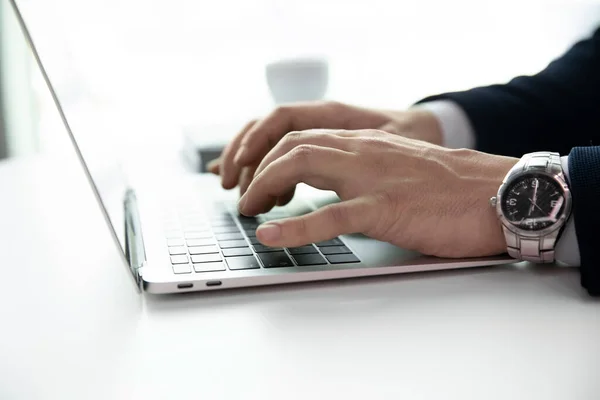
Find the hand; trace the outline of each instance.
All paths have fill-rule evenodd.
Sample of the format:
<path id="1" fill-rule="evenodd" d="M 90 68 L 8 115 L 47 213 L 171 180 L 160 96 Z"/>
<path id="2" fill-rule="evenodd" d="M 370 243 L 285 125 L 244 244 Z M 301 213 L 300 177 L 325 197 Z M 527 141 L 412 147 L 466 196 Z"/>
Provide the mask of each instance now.
<path id="1" fill-rule="evenodd" d="M 439 144 L 441 143 L 441 135 L 436 118 L 428 111 L 416 109 L 407 111 L 389 111 L 366 109 L 333 102 L 313 102 L 279 107 L 264 119 L 248 123 L 224 150 L 221 157 L 208 165 L 209 171 L 221 175 L 222 186 L 228 190 L 239 184 L 242 195 L 254 177 L 256 169 L 266 154 L 289 132 L 318 128 L 358 130 L 359 129 L 376 128 L 384 131 Z M 286 204 L 294 196 L 292 191 L 281 195 L 277 202 L 280 205 Z"/>
<path id="2" fill-rule="evenodd" d="M 489 199 L 496 194 L 503 178 L 518 159 L 499 156 L 464 149 L 454 150 L 376 130 L 351 131 L 317 130 L 290 133 L 267 154 L 257 168 L 256 176 L 239 202 L 239 211 L 245 215 L 255 215 L 270 210 L 281 196 L 293 190 L 297 183 L 303 182 L 320 189 L 335 190 L 342 202 L 323 207 L 306 215 L 265 223 L 258 228 L 257 237 L 264 244 L 275 247 L 292 247 L 330 239 L 341 234 L 358 233 L 426 254 L 447 257 L 462 257 L 483 256 L 505 253 L 506 247 L 500 223 L 493 208 L 489 206 Z"/>

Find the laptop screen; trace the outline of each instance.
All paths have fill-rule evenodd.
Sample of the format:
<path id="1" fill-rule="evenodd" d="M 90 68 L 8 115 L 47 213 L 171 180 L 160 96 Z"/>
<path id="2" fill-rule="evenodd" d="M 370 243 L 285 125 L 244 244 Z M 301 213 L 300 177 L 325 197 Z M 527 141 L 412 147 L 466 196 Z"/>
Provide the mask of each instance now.
<path id="1" fill-rule="evenodd" d="M 24 0 L 10 0 L 35 61 L 35 67 L 39 69 L 49 90 L 70 138 L 111 229 L 113 235 L 124 255 L 125 249 L 124 227 L 125 223 L 123 203 L 128 184 L 122 166 L 124 148 L 119 145 L 120 126 L 114 122 L 119 120 L 111 115 L 104 108 L 101 100 L 86 90 L 85 84 L 73 91 L 69 86 L 53 84 L 69 73 L 68 49 L 66 45 L 61 50 L 61 43 L 47 43 L 48 39 L 41 30 L 40 24 L 35 24 L 35 18 L 40 18 L 40 11 L 32 12 L 35 3 Z M 61 58 L 49 53 L 63 50 Z M 62 29 L 59 25 L 55 29 Z"/>

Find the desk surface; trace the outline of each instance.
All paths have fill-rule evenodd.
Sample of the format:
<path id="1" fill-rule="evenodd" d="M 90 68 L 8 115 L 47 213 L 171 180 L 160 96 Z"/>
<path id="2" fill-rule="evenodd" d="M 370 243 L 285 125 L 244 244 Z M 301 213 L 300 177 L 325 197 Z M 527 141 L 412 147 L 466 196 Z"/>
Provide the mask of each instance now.
<path id="1" fill-rule="evenodd" d="M 577 270 L 551 267 L 535 268 L 502 267 L 229 291 L 218 293 L 162 296 L 136 294 L 80 169 L 73 158 L 61 161 L 36 158 L 0 163 L 0 319 L 0 399 L 187 399 L 305 399 L 309 398 L 380 399 L 597 399 L 600 392 L 600 339 L 600 305 L 580 290 Z"/>

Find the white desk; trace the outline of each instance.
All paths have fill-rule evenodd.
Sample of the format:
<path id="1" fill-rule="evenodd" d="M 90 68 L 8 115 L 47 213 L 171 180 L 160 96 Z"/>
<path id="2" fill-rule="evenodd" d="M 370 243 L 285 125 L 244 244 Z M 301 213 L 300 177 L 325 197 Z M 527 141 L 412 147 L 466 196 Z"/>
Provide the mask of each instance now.
<path id="1" fill-rule="evenodd" d="M 553 268 L 524 269 L 501 267 L 211 293 L 157 297 L 135 293 L 91 193 L 74 159 L 61 161 L 39 158 L 0 163 L 0 399 L 13 399 L 321 399 L 597 399 L 600 395 L 600 303 L 587 297 L 580 288 L 578 271 Z"/>

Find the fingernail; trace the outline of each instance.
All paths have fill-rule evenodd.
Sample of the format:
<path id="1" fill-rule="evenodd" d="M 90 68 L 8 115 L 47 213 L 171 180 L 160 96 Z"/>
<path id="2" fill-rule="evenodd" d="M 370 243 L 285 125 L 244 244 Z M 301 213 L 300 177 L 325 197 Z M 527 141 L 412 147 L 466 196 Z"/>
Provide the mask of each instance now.
<path id="1" fill-rule="evenodd" d="M 243 214 L 243 208 L 245 204 L 246 200 L 246 198 L 245 194 L 241 196 L 241 197 L 238 201 L 238 206 L 237 204 L 238 210 L 239 212 Z"/>
<path id="2" fill-rule="evenodd" d="M 218 165 L 219 161 L 217 160 L 213 160 L 209 162 L 205 165 L 206 170 L 213 172 L 213 171 Z"/>
<path id="3" fill-rule="evenodd" d="M 270 223 L 267 223 L 260 226 L 259 227 L 256 232 L 260 239 L 266 242 L 271 242 L 275 241 L 279 239 L 281 235 L 281 229 L 279 225 Z"/>

